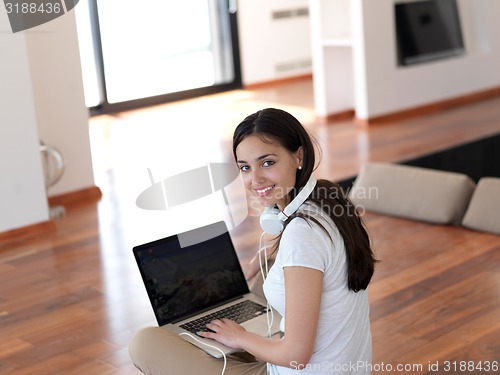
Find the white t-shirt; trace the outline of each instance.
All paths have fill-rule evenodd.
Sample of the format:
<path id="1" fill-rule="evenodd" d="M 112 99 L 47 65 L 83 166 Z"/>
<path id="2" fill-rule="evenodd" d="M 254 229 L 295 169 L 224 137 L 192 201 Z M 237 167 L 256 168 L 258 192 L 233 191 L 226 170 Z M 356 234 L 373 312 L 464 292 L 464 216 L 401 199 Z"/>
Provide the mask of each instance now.
<path id="1" fill-rule="evenodd" d="M 274 375 L 299 374 L 370 374 L 372 347 L 370 328 L 368 293 L 364 290 L 355 293 L 347 288 L 347 270 L 345 249 L 343 240 L 332 220 L 310 203 L 302 204 L 300 211 L 314 213 L 314 217 L 328 230 L 333 242 L 320 226 L 310 220 L 294 217 L 283 232 L 276 259 L 264 283 L 264 292 L 269 303 L 281 316 L 281 329 L 286 335 L 285 318 L 285 292 L 283 268 L 289 266 L 300 266 L 320 270 L 323 274 L 323 287 L 319 321 L 314 350 L 309 364 L 301 369 L 296 363 L 291 363 L 291 369 L 270 364 L 270 374 Z"/>

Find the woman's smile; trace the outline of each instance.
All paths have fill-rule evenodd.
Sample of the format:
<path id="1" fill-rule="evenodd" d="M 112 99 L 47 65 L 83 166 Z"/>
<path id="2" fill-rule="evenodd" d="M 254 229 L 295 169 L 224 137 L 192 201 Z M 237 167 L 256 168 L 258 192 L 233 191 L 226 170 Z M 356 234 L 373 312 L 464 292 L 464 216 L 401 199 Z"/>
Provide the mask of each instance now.
<path id="1" fill-rule="evenodd" d="M 259 196 L 265 196 L 271 193 L 271 191 L 275 186 L 276 185 L 273 185 L 262 188 L 254 188 L 254 190 L 257 194 Z"/>

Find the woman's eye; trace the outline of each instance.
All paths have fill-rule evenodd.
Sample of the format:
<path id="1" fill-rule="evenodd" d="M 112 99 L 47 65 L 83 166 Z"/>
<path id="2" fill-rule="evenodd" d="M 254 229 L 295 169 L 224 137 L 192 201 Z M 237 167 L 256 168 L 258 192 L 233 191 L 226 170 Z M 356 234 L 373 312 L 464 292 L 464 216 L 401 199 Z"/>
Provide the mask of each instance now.
<path id="1" fill-rule="evenodd" d="M 249 166 L 245 165 L 241 165 L 240 167 L 240 171 L 245 172 L 249 170 Z"/>
<path id="2" fill-rule="evenodd" d="M 265 167 L 269 167 L 275 164 L 275 162 L 270 160 L 266 160 L 265 162 L 264 160 L 263 166 Z"/>

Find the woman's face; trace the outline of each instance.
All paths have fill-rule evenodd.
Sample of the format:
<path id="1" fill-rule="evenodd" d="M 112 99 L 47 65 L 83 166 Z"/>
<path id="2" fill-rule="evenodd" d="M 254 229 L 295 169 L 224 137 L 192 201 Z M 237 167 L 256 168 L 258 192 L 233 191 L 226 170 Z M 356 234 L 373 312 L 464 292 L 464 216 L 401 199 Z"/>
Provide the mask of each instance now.
<path id="1" fill-rule="evenodd" d="M 294 187 L 296 180 L 296 174 L 298 167 L 302 165 L 302 147 L 297 152 L 292 153 L 276 142 L 266 143 L 258 135 L 250 135 L 243 139 L 236 149 L 237 163 L 240 169 L 246 189 L 257 198 L 263 206 L 270 206 L 277 204 L 282 211 L 287 203 L 287 195 Z"/>

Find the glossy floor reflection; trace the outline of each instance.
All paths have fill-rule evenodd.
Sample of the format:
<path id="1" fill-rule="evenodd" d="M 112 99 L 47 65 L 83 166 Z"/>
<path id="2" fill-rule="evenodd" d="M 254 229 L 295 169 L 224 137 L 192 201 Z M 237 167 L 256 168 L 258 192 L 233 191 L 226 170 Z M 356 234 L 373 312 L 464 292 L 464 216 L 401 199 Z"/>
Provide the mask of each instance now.
<path id="1" fill-rule="evenodd" d="M 230 160 L 230 142 L 233 129 L 244 116 L 263 107 L 274 106 L 286 109 L 295 114 L 317 138 L 323 149 L 322 162 L 316 173 L 318 177 L 338 180 L 354 175 L 365 160 L 392 161 L 406 160 L 500 132 L 500 98 L 421 117 L 363 128 L 352 121 L 326 123 L 315 120 L 312 102 L 312 84 L 310 79 L 252 90 L 241 90 L 110 116 L 101 116 L 90 119 L 90 132 L 96 183 L 104 193 L 99 203 L 67 209 L 67 216 L 56 221 L 57 231 L 32 238 L 0 243 L 0 373 L 20 375 L 31 374 L 58 374 L 127 375 L 138 374 L 128 355 L 128 342 L 139 328 L 156 323 L 131 251 L 132 246 L 152 238 L 162 237 L 187 223 L 168 212 L 142 211 L 135 206 L 136 196 L 151 184 L 148 167 L 156 180 L 211 162 Z M 498 236 L 370 214 L 366 218 L 378 255 L 383 261 L 379 264 L 370 290 L 374 341 L 374 362 L 379 363 L 426 363 L 440 359 L 475 360 L 499 358 L 498 337 L 500 330 L 498 319 L 500 297 L 498 293 L 499 257 Z M 243 263 L 257 250 L 260 231 L 255 216 L 251 216 L 233 232 L 235 244 Z M 197 211 L 190 207 L 193 219 L 188 225 L 198 225 Z"/>

